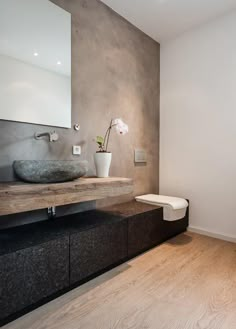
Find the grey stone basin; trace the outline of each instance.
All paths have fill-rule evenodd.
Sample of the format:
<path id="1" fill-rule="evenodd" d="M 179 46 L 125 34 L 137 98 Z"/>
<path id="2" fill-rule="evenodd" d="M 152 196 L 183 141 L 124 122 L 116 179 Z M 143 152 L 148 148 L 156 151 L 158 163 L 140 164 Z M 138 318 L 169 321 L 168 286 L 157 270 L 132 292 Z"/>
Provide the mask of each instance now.
<path id="1" fill-rule="evenodd" d="M 88 161 L 79 161 L 68 160 L 63 161 L 61 160 L 20 160 L 18 161 L 14 161 L 13 166 L 14 171 L 18 178 L 26 182 L 35 183 L 55 183 L 62 182 L 71 181 L 83 176 L 87 173 L 88 169 Z"/>

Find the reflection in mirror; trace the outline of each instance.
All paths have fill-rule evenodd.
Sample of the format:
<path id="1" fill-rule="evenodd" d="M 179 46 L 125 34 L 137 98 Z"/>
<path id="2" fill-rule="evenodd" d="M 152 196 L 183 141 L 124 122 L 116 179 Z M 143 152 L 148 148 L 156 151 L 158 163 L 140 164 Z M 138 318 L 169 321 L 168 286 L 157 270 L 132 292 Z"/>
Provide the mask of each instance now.
<path id="1" fill-rule="evenodd" d="M 64 10 L 47 0 L 0 0 L 0 105 L 0 119 L 54 126 L 69 128 L 71 127 L 71 15 Z"/>

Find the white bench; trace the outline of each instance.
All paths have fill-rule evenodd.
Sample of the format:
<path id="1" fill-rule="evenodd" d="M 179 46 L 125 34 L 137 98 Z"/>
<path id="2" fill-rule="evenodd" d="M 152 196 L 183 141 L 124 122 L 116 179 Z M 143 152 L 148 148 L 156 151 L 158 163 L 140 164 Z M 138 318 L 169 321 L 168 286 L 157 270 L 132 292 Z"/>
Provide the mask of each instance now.
<path id="1" fill-rule="evenodd" d="M 181 219 L 185 217 L 188 204 L 187 200 L 180 198 L 167 196 L 152 194 L 146 194 L 148 195 L 143 195 L 135 197 L 136 201 L 149 204 L 163 207 L 163 219 L 169 221 L 175 221 Z"/>

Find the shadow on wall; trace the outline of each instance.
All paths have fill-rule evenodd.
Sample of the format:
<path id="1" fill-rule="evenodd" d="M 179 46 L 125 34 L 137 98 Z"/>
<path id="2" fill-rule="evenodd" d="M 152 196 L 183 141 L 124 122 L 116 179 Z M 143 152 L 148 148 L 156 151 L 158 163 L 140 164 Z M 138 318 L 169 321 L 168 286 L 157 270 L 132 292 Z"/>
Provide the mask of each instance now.
<path id="1" fill-rule="evenodd" d="M 47 211 L 46 209 L 40 209 L 42 210 L 38 210 L 26 212 L 4 216 L 0 216 L 0 229 L 1 229 L 28 224 L 44 220 L 48 220 Z M 85 202 L 77 204 L 74 204 L 62 206 L 56 208 L 57 213 L 57 217 L 54 220 L 57 218 L 68 215 L 85 211 L 91 210 L 96 208 L 96 201 L 91 201 L 89 202 Z"/>
<path id="2" fill-rule="evenodd" d="M 11 178 L 13 179 L 8 179 L 8 181 L 15 180 L 17 180 L 17 178 L 14 173 L 12 167 L 13 166 L 2 166 L 4 167 L 0 167 L 1 176 L 1 180 L 3 180 L 2 178 L 4 177 Z"/>

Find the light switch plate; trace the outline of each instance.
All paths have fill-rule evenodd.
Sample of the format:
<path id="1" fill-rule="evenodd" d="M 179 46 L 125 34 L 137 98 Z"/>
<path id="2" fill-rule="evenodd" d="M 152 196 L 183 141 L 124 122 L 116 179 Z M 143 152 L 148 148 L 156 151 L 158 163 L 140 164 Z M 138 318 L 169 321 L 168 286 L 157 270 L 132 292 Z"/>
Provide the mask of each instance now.
<path id="1" fill-rule="evenodd" d="M 135 163 L 145 163 L 147 162 L 147 158 L 146 151 L 142 149 L 135 149 L 134 152 L 134 159 Z"/>
<path id="2" fill-rule="evenodd" d="M 74 145 L 72 151 L 73 155 L 81 155 L 81 146 L 77 145 Z"/>

